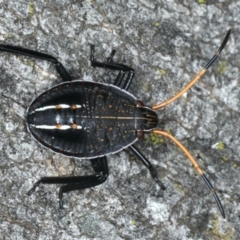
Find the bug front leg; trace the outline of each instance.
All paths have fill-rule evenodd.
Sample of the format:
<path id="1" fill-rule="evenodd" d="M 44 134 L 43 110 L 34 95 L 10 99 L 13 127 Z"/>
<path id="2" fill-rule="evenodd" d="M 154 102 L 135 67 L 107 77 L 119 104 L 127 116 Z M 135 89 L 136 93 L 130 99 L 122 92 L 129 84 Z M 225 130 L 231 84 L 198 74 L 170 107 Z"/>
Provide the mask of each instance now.
<path id="1" fill-rule="evenodd" d="M 106 156 L 102 157 L 91 159 L 91 163 L 95 172 L 95 174 L 86 176 L 82 176 L 52 177 L 44 177 L 37 181 L 32 188 L 32 189 L 26 194 L 31 195 L 40 184 L 67 184 L 61 187 L 60 186 L 59 195 L 59 204 L 61 209 L 63 206 L 63 202 L 62 198 L 64 193 L 72 191 L 77 190 L 93 187 L 101 184 L 107 180 L 109 172 L 108 170 L 108 166 Z"/>
<path id="2" fill-rule="evenodd" d="M 95 60 L 94 55 L 95 50 L 94 45 L 91 45 L 91 51 L 90 58 L 91 64 L 94 68 L 95 67 L 105 68 L 113 70 L 118 70 L 119 72 L 117 77 L 114 83 L 114 85 L 119 86 L 121 85 L 122 81 L 124 78 L 126 72 L 128 72 L 128 74 L 125 81 L 122 86 L 123 89 L 128 90 L 134 77 L 135 73 L 134 69 L 126 65 L 122 64 L 115 63 L 113 62 L 113 58 L 116 52 L 116 50 L 112 50 L 112 51 L 106 62 L 100 62 Z"/>
<path id="3" fill-rule="evenodd" d="M 9 53 L 21 55 L 31 57 L 37 59 L 49 61 L 55 65 L 57 71 L 63 80 L 64 81 L 71 81 L 71 78 L 67 71 L 61 63 L 54 57 L 50 55 L 36 51 L 20 47 L 16 46 L 6 45 L 0 44 L 0 51 L 5 52 L 9 52 Z"/>
<path id="4" fill-rule="evenodd" d="M 152 177 L 155 181 L 161 188 L 163 190 L 167 189 L 166 188 L 160 180 L 159 180 L 156 169 L 155 169 L 147 158 L 133 145 L 129 146 L 129 148 L 148 169 Z"/>

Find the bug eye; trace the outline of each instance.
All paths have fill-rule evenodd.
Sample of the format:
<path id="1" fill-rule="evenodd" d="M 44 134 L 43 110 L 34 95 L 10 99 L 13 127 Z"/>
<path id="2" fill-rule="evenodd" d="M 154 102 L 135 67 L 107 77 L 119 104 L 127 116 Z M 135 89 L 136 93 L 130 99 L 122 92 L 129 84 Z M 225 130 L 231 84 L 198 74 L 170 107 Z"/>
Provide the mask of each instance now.
<path id="1" fill-rule="evenodd" d="M 140 107 L 144 106 L 143 102 L 139 100 L 136 101 L 136 106 L 139 107 Z"/>
<path id="2" fill-rule="evenodd" d="M 136 132 L 136 136 L 139 138 L 143 138 L 144 136 L 144 131 L 142 130 L 137 130 Z"/>

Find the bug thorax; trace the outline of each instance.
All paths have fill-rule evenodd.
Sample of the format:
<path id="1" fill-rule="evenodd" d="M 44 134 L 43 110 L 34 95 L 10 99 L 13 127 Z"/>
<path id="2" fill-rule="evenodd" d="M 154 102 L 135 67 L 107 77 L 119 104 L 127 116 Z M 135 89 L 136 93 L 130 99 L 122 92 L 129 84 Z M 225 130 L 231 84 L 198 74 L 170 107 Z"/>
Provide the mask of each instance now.
<path id="1" fill-rule="evenodd" d="M 135 117 L 135 127 L 138 133 L 144 131 L 142 132 L 150 131 L 155 128 L 157 127 L 158 122 L 158 118 L 156 113 L 150 108 L 146 106 L 140 101 L 138 100 L 136 104 Z"/>

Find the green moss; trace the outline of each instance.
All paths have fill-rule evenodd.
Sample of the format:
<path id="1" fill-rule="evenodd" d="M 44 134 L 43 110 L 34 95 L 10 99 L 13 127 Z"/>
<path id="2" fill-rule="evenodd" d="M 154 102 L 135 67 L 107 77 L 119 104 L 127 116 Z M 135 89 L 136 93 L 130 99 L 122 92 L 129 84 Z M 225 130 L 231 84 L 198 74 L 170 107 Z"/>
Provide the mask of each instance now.
<path id="1" fill-rule="evenodd" d="M 133 226 L 136 226 L 136 222 L 137 221 L 133 220 L 129 223 Z"/>
<path id="2" fill-rule="evenodd" d="M 238 164 L 234 163 L 233 166 L 234 168 L 238 168 Z"/>
<path id="3" fill-rule="evenodd" d="M 165 69 L 159 68 L 156 70 L 157 75 L 161 76 L 165 76 L 167 73 L 167 71 Z"/>
<path id="4" fill-rule="evenodd" d="M 217 143 L 216 148 L 219 150 L 224 150 L 225 148 L 225 144 L 221 141 Z"/>
<path id="5" fill-rule="evenodd" d="M 165 141 L 163 137 L 160 136 L 153 133 L 150 133 L 149 138 L 148 137 L 147 142 L 149 142 L 154 146 L 164 143 L 164 141 Z"/>
<path id="6" fill-rule="evenodd" d="M 149 92 L 150 90 L 150 84 L 146 82 L 145 81 L 142 85 L 144 91 Z"/>
<path id="7" fill-rule="evenodd" d="M 213 228 L 212 231 L 214 234 L 214 235 L 219 237 L 219 239 L 226 240 L 234 240 L 236 239 L 234 235 L 234 231 L 229 225 L 229 227 L 226 231 L 225 230 L 226 234 L 224 234 L 220 231 L 218 219 L 218 217 L 217 215 L 215 220 L 212 220 L 212 224 Z"/>
<path id="8" fill-rule="evenodd" d="M 35 62 L 28 59 L 23 59 L 24 64 L 25 64 L 31 67 L 34 67 L 35 63 Z"/>
<path id="9" fill-rule="evenodd" d="M 14 37 L 13 36 L 13 34 L 12 33 L 8 33 L 7 37 L 10 38 Z"/>
<path id="10" fill-rule="evenodd" d="M 228 157 L 224 156 L 221 157 L 223 161 L 228 161 L 229 160 Z"/>
<path id="11" fill-rule="evenodd" d="M 220 75 L 222 75 L 225 71 L 226 73 L 227 67 L 227 61 L 222 61 L 220 62 L 219 62 L 217 70 Z"/>
<path id="12" fill-rule="evenodd" d="M 130 155 L 130 159 L 129 157 L 130 161 L 135 161 L 136 157 L 135 159 L 135 155 L 133 156 L 134 155 Z"/>
<path id="13" fill-rule="evenodd" d="M 183 195 L 185 195 L 185 192 L 182 186 L 182 185 L 176 183 L 173 185 L 175 189 Z"/>
<path id="14" fill-rule="evenodd" d="M 207 4 L 207 0 L 198 0 L 198 3 L 201 4 Z"/>
<path id="15" fill-rule="evenodd" d="M 29 2 L 28 7 L 28 12 L 31 14 L 33 14 L 35 10 L 34 3 L 35 2 Z"/>

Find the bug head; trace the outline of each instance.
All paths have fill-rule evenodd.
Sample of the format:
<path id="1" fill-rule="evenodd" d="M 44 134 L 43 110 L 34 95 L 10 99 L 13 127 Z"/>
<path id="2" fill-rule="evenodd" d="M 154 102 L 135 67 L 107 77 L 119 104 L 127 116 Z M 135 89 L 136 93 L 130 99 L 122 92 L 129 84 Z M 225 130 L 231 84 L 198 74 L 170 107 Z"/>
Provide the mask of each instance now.
<path id="1" fill-rule="evenodd" d="M 138 133 L 140 133 L 144 134 L 144 132 L 149 131 L 157 127 L 158 123 L 158 117 L 156 113 L 150 108 L 146 106 L 140 101 L 138 100 L 136 105 L 135 118 L 135 124 L 136 128 L 138 131 Z M 137 136 L 140 137 L 142 136 Z"/>

